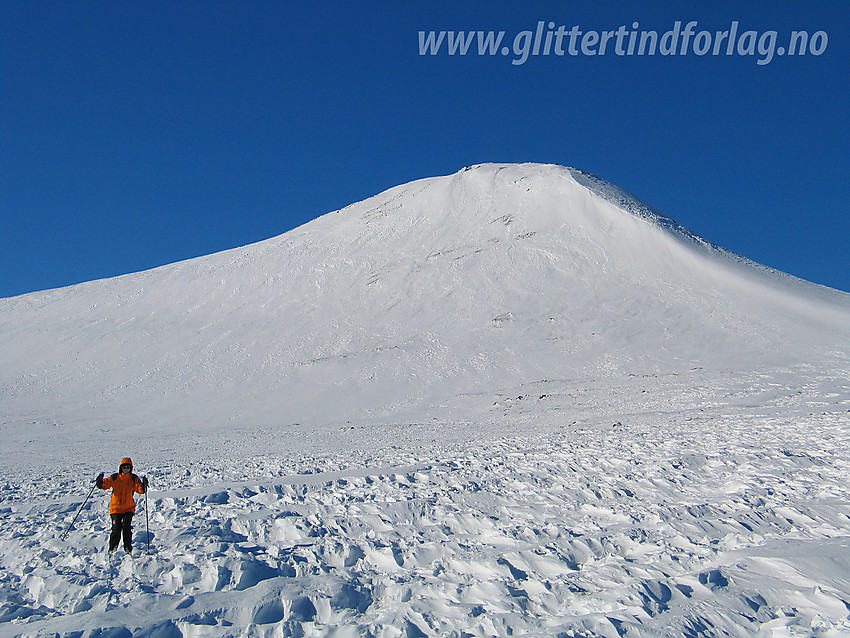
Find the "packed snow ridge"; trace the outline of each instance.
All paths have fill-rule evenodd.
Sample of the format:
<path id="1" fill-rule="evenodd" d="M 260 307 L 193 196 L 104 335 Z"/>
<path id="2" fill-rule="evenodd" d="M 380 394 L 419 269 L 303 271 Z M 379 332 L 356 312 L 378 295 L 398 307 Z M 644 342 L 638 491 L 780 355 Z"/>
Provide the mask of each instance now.
<path id="1" fill-rule="evenodd" d="M 637 198 L 593 175 L 556 165 L 484 165 L 396 187 L 265 242 L 136 274 L 0 300 L 0 565 L 0 635 L 600 636 L 847 635 L 850 631 L 850 516 L 846 452 L 850 430 L 850 296 L 753 264 L 691 233 Z M 106 502 L 99 491 L 85 506 L 67 540 L 62 538 L 98 474 L 129 455 L 153 482 L 136 519 L 136 557 L 106 556 Z"/>

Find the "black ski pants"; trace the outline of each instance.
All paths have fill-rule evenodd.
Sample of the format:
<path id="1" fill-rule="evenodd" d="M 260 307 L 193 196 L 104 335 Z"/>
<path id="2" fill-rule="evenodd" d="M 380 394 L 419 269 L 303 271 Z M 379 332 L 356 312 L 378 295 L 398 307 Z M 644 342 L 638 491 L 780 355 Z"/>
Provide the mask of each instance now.
<path id="1" fill-rule="evenodd" d="M 112 522 L 112 529 L 109 544 L 109 550 L 114 551 L 118 546 L 119 542 L 123 536 L 124 549 L 129 553 L 132 549 L 132 529 L 131 525 L 134 512 L 128 512 L 126 513 L 115 513 L 111 514 Z"/>

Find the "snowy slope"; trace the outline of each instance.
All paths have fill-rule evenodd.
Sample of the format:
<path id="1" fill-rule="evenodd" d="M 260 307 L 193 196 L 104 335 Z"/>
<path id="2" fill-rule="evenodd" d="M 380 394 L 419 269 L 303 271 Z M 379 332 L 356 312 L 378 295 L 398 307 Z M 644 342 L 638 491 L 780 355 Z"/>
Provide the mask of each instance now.
<path id="1" fill-rule="evenodd" d="M 0 636 L 746 636 L 850 636 L 850 439 L 850 296 L 781 274 L 715 247 L 615 186 L 573 168 L 530 165 L 484 165 L 400 186 L 258 244 L 139 273 L 0 301 Z M 61 539 L 100 471 L 109 471 L 126 454 L 153 480 L 150 501 L 140 499 L 135 558 L 105 555 L 106 495 L 97 491 L 66 540 Z M 152 552 L 146 553 L 145 512 L 150 520 Z"/>
<path id="2" fill-rule="evenodd" d="M 819 360 L 837 351 L 843 356 L 850 337 L 850 295 L 795 281 L 731 256 L 694 237 L 611 185 L 569 168 L 535 165 L 482 165 L 449 176 L 413 182 L 321 218 L 281 236 L 254 245 L 119 278 L 0 300 L 0 398 L 8 452 L 30 457 L 46 438 L 64 450 L 100 430 L 138 436 L 166 432 L 274 428 L 320 427 L 355 420 L 406 420 L 469 394 L 493 393 L 504 387 L 546 379 L 620 378 L 630 375 L 682 372 L 698 367 L 728 371 Z"/>
<path id="3" fill-rule="evenodd" d="M 385 444 L 382 452 L 301 457 L 296 461 L 268 454 L 250 458 L 236 452 L 226 462 L 145 462 L 154 483 L 150 499 L 151 553 L 147 553 L 143 506 L 136 520 L 136 556 L 107 558 L 104 548 L 107 533 L 106 496 L 95 494 L 66 541 L 60 538 L 89 490 L 78 475 L 59 471 L 49 476 L 13 471 L 0 492 L 0 636 L 567 636 L 571 637 L 744 636 L 850 636 L 850 478 L 847 376 L 801 368 L 758 375 L 706 374 L 631 379 L 626 395 L 648 394 L 640 408 L 613 425 L 601 405 L 611 387 L 547 385 L 547 398 L 504 396 L 499 416 L 477 426 L 479 442 L 460 445 L 431 444 L 421 449 L 403 451 L 398 430 L 373 432 Z M 505 426 L 527 431 L 523 436 L 499 436 Z"/>

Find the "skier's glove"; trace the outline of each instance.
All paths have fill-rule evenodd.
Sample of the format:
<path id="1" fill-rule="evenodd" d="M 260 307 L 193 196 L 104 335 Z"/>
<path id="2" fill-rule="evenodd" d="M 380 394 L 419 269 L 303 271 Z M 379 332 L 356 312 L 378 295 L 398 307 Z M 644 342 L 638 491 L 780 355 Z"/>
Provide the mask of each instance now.
<path id="1" fill-rule="evenodd" d="M 102 471 L 96 478 L 96 486 L 101 489 L 103 489 L 103 484 L 104 474 Z"/>
<path id="2" fill-rule="evenodd" d="M 143 493 L 147 492 L 149 482 L 146 476 L 144 476 L 142 480 L 142 485 Z"/>

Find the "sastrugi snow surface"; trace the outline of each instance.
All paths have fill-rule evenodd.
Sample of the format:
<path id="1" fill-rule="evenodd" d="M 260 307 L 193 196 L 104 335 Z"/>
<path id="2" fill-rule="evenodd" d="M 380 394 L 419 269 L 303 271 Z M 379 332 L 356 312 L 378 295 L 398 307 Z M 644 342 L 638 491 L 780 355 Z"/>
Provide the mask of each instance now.
<path id="1" fill-rule="evenodd" d="M 318 635 L 765 636 L 850 634 L 850 463 L 846 458 L 850 428 L 850 296 L 761 266 L 701 239 L 633 196 L 587 173 L 557 165 L 485 165 L 403 185 L 257 244 L 129 275 L 0 300 L 0 522 L 0 635 Z M 97 490 L 66 540 L 61 539 L 100 470 L 112 472 L 126 454 L 152 479 L 152 492 L 136 519 L 136 557 L 106 556 L 106 498 Z M 151 553 L 146 552 L 145 514 L 150 521 Z"/>

